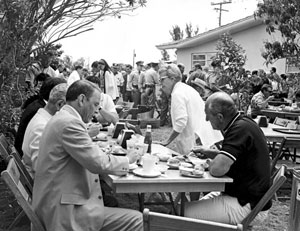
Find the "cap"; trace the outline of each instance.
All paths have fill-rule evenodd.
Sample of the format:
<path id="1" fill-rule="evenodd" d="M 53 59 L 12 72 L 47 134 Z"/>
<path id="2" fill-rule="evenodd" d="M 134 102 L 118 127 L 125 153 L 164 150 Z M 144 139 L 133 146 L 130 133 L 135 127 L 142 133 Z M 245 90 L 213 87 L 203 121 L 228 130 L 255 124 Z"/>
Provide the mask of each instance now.
<path id="1" fill-rule="evenodd" d="M 143 65 L 144 62 L 142 61 L 138 61 L 137 60 L 136 65 Z"/>

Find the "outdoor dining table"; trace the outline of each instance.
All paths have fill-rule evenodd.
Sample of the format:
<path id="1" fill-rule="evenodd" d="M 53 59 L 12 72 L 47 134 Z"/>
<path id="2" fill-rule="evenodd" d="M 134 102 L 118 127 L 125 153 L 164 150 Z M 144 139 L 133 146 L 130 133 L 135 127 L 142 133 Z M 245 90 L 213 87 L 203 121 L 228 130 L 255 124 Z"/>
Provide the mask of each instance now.
<path id="1" fill-rule="evenodd" d="M 181 175 L 178 169 L 169 169 L 164 173 L 157 177 L 149 178 L 142 177 L 135 175 L 131 172 L 124 176 L 118 176 L 105 174 L 101 175 L 103 180 L 108 184 L 115 193 L 149 193 L 172 192 L 177 192 L 181 194 L 181 200 L 180 215 L 184 216 L 184 212 L 185 192 L 201 192 L 220 191 L 224 191 L 226 183 L 234 182 L 232 178 L 226 176 L 220 177 L 215 177 L 211 176 L 209 172 L 205 170 L 203 177 L 199 178 L 186 177 Z M 156 148 L 160 146 L 164 149 L 168 149 L 172 154 L 179 154 L 174 151 L 163 146 L 156 144 L 152 151 L 152 152 L 156 152 Z M 161 161 L 157 164 L 163 165 L 167 165 L 167 162 L 161 162 Z M 143 208 L 143 205 L 139 207 Z"/>
<path id="2" fill-rule="evenodd" d="M 297 119 L 300 114 L 300 109 L 296 110 L 286 110 L 279 107 L 271 107 L 263 110 L 261 110 L 261 114 L 267 116 L 269 118 L 275 119 L 276 117 L 283 118 Z"/>

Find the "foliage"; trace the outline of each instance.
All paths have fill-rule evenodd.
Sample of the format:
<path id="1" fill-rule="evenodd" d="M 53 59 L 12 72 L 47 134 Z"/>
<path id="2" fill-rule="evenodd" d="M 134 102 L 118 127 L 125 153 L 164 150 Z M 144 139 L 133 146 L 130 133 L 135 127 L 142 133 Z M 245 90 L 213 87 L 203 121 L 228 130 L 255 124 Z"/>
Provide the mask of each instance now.
<path id="1" fill-rule="evenodd" d="M 197 35 L 199 32 L 199 28 L 197 25 L 195 30 L 194 30 L 191 23 L 187 24 L 186 25 L 185 31 L 186 33 L 186 37 L 189 38 L 190 38 Z"/>
<path id="2" fill-rule="evenodd" d="M 168 52 L 166 51 L 168 50 L 163 49 L 161 52 L 162 56 L 162 60 L 165 61 L 169 61 L 170 60 L 170 56 Z"/>
<path id="3" fill-rule="evenodd" d="M 175 25 L 171 28 L 173 29 L 169 31 L 169 32 L 171 36 L 173 41 L 177 41 L 183 39 L 183 31 L 181 29 L 178 25 Z"/>
<path id="4" fill-rule="evenodd" d="M 43 56 L 51 52 L 58 56 L 62 53 L 60 46 L 57 42 L 63 39 L 83 33 L 93 29 L 93 24 L 97 21 L 102 21 L 111 16 L 120 18 L 122 14 L 127 14 L 141 6 L 145 6 L 146 0 L 1 0 L 0 3 L 0 88 L 0 108 L 1 120 L 0 131 L 4 131 L 6 126 L 11 126 L 8 118 L 4 117 L 3 114 L 11 114 L 12 109 L 21 105 L 25 97 L 24 85 L 24 78 L 28 66 L 33 63 L 41 60 Z M 13 101 L 10 98 L 19 99 Z M 19 85 L 22 81 L 23 85 Z"/>
<path id="5" fill-rule="evenodd" d="M 263 58 L 265 59 L 267 64 L 272 63 L 279 59 L 288 57 L 299 56 L 299 45 L 300 23 L 300 4 L 299 0 L 264 0 L 258 4 L 258 8 L 254 15 L 257 17 L 263 18 L 266 25 L 266 30 L 270 35 L 277 31 L 281 33 L 282 37 L 282 41 L 266 41 L 264 44 L 264 50 L 262 53 Z"/>
<path id="6" fill-rule="evenodd" d="M 218 80 L 219 85 L 228 84 L 230 88 L 233 93 L 237 93 L 239 101 L 239 109 L 246 109 L 244 108 L 249 102 L 248 96 L 250 89 L 250 82 L 247 76 L 243 67 L 246 61 L 245 50 L 239 45 L 235 42 L 229 34 L 225 33 L 220 38 L 217 43 L 216 48 L 217 52 L 215 56 L 212 57 L 212 60 L 220 70 L 221 74 Z"/>

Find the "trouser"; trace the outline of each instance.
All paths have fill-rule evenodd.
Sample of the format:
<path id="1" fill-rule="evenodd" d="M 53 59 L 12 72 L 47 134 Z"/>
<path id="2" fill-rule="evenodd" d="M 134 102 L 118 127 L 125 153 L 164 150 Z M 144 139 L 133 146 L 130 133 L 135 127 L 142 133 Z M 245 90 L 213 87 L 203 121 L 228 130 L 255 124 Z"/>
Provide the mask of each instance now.
<path id="1" fill-rule="evenodd" d="M 168 119 L 167 116 L 168 118 L 169 106 L 169 101 L 170 101 L 168 96 L 162 91 L 161 96 L 161 102 L 160 107 L 161 111 L 160 118 L 160 125 L 163 126 L 168 123 Z"/>
<path id="2" fill-rule="evenodd" d="M 154 106 L 155 104 L 156 97 L 155 96 L 155 88 L 153 87 L 147 87 L 141 95 L 141 104 L 143 105 L 150 106 Z M 150 118 L 153 118 L 154 111 L 154 107 L 152 110 L 148 112 Z"/>
<path id="3" fill-rule="evenodd" d="M 250 203 L 245 204 L 247 205 L 241 206 L 238 201 L 237 198 L 226 195 L 219 192 L 211 192 L 202 198 L 198 201 L 186 202 L 185 205 L 185 211 L 184 215 L 187 217 L 206 220 L 224 223 L 236 225 L 241 223 L 247 215 L 251 212 L 251 208 Z M 268 211 L 261 211 L 253 222 L 256 220 L 262 220 L 266 218 Z"/>
<path id="4" fill-rule="evenodd" d="M 125 91 L 123 95 L 123 101 L 126 102 L 132 102 L 132 98 L 131 91 Z"/>
<path id="5" fill-rule="evenodd" d="M 139 91 L 138 88 L 134 88 L 131 93 L 132 93 L 132 100 L 134 103 L 133 108 L 136 108 L 140 103 L 141 96 Z"/>
<path id="6" fill-rule="evenodd" d="M 117 208 L 104 207 L 104 222 L 101 231 L 143 231 L 143 220 L 142 213 L 138 211 L 134 210 L 127 209 Z"/>

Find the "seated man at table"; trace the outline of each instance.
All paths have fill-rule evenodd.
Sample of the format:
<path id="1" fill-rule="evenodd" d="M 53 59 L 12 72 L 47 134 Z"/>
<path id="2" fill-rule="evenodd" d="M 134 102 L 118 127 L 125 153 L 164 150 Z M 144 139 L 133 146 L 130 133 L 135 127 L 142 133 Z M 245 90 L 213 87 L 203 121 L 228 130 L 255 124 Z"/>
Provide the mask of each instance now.
<path id="1" fill-rule="evenodd" d="M 119 118 L 115 105 L 112 99 L 109 95 L 102 92 L 101 91 L 100 104 L 99 111 L 96 112 L 95 115 L 94 115 L 98 122 L 103 123 L 111 123 L 115 124 L 118 122 Z M 94 83 L 98 85 L 100 84 L 100 80 L 98 77 L 94 76 L 89 76 L 85 79 L 87 80 Z"/>
<path id="2" fill-rule="evenodd" d="M 135 162 L 139 156 L 135 153 L 130 153 L 123 157 L 110 155 L 102 151 L 96 143 L 93 143 L 87 132 L 86 123 L 90 121 L 94 113 L 99 108 L 99 100 L 101 92 L 98 86 L 86 80 L 80 80 L 75 82 L 68 88 L 66 96 L 66 105 L 57 113 L 51 118 L 45 128 L 40 141 L 40 151 L 38 156 L 33 193 L 32 206 L 46 230 L 56 230 L 65 231 L 74 230 L 78 231 L 91 230 L 107 230 L 112 231 L 139 230 L 143 230 L 143 225 L 142 214 L 137 211 L 127 209 L 104 207 L 98 173 L 102 173 L 120 175 L 126 175 L 129 168 L 129 164 Z"/>
<path id="3" fill-rule="evenodd" d="M 226 183 L 224 193 L 210 193 L 200 200 L 186 203 L 185 208 L 185 216 L 195 218 L 233 224 L 241 223 L 256 205 L 270 187 L 270 169 L 269 154 L 266 139 L 263 133 L 256 123 L 251 119 L 238 113 L 234 102 L 230 96 L 224 92 L 218 92 L 211 95 L 207 100 L 205 106 L 206 119 L 210 121 L 214 129 L 223 131 L 224 137 L 221 150 L 213 150 L 202 147 L 199 147 L 191 151 L 204 153 L 208 157 L 213 159 L 210 164 L 209 171 L 212 176 L 219 177 L 226 175 L 233 178 L 233 183 Z M 270 201 L 263 210 L 267 210 L 272 206 Z M 262 211 L 258 216 L 266 216 L 267 212 Z"/>
<path id="4" fill-rule="evenodd" d="M 272 91 L 272 87 L 270 85 L 266 84 L 264 84 L 259 92 L 254 95 L 251 100 L 251 106 L 250 104 L 251 110 L 251 117 L 256 119 L 257 115 L 261 115 L 261 110 L 266 109 L 268 106 L 268 102 L 274 99 L 274 96 L 271 96 Z"/>

